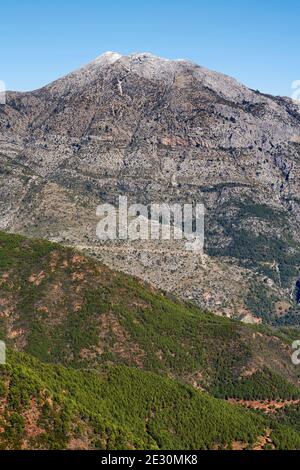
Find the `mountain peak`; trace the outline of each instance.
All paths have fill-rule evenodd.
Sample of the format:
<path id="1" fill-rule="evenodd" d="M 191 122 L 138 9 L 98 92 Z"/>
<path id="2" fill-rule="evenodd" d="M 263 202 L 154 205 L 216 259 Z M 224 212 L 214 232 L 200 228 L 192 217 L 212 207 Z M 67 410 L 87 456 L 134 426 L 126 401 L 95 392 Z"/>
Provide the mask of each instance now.
<path id="1" fill-rule="evenodd" d="M 106 61 L 104 62 L 111 63 L 111 64 L 123 57 L 120 53 L 112 51 L 108 51 L 98 56 L 94 61 L 94 63 Z"/>

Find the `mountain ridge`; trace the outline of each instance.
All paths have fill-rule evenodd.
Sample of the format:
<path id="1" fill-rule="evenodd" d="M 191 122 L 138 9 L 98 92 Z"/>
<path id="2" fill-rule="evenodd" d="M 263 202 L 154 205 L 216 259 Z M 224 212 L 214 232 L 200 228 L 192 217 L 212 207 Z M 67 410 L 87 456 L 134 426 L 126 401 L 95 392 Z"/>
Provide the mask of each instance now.
<path id="1" fill-rule="evenodd" d="M 192 304 L 181 302 L 135 278 L 113 271 L 104 265 L 69 248 L 41 240 L 34 240 L 0 232 L 0 332 L 8 347 L 36 356 L 40 361 L 60 364 L 79 369 L 98 369 L 104 364 L 121 364 L 163 374 L 191 384 L 218 397 L 261 399 L 274 398 L 291 399 L 300 396 L 300 378 L 298 369 L 291 363 L 292 341 L 297 338 L 298 331 L 269 329 L 263 325 L 246 325 L 199 310 Z M 264 384 L 261 390 L 260 383 Z"/>
<path id="2" fill-rule="evenodd" d="M 116 51 L 105 51 L 94 59 L 79 67 L 73 71 L 65 75 L 52 80 L 50 83 L 34 89 L 25 91 L 12 90 L 8 90 L 8 93 L 18 93 L 27 94 L 34 93 L 49 87 L 55 83 L 81 73 L 94 66 L 99 66 L 112 65 L 119 60 L 128 61 L 132 60 L 136 61 L 151 60 L 157 63 L 170 63 L 176 65 L 176 63 L 182 63 L 182 65 L 188 65 L 196 67 L 202 71 L 205 74 L 222 78 L 229 81 L 227 83 L 235 83 L 238 87 L 271 99 L 277 98 L 286 100 L 289 102 L 293 102 L 296 107 L 300 105 L 296 100 L 292 100 L 289 96 L 279 95 L 272 95 L 268 92 L 262 93 L 245 85 L 240 81 L 230 75 L 213 70 L 199 64 L 195 61 L 185 58 L 170 59 L 168 58 L 156 55 L 150 52 L 135 52 L 127 54 L 122 54 Z"/>

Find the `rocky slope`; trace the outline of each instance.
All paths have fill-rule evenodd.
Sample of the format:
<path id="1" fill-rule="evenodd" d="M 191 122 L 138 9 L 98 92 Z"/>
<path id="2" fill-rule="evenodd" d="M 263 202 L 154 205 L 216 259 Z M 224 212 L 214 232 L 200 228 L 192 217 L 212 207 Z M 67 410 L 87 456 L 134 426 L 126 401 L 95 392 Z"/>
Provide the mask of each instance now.
<path id="1" fill-rule="evenodd" d="M 265 95 L 248 89 L 231 78 L 208 70 L 187 61 L 170 61 L 147 54 L 124 56 L 108 52 L 85 67 L 39 90 L 27 93 L 8 92 L 6 105 L 0 105 L 0 227 L 5 230 L 43 237 L 80 247 L 109 265 L 138 276 L 159 287 L 221 314 L 252 322 L 299 323 L 298 287 L 300 256 L 299 241 L 300 210 L 300 107 L 290 99 Z M 96 237 L 96 206 L 103 201 L 117 205 L 119 195 L 126 195 L 132 203 L 169 202 L 204 202 L 206 209 L 206 232 L 205 257 L 187 252 L 180 244 L 147 242 L 100 244 Z"/>

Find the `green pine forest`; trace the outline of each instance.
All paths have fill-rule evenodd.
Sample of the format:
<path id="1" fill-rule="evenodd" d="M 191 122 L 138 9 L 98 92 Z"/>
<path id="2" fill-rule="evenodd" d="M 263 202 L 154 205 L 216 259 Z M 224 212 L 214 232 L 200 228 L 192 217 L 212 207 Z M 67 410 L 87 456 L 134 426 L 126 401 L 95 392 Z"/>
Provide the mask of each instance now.
<path id="1" fill-rule="evenodd" d="M 0 449 L 300 449 L 300 370 L 291 363 L 291 343 L 299 335 L 296 329 L 258 325 L 247 325 L 200 310 L 192 304 L 181 302 L 134 278 L 115 271 L 72 249 L 42 240 L 33 240 L 17 235 L 0 232 L 0 338 L 7 344 L 7 363 L 0 366 Z M 271 412 L 245 407 L 242 401 L 275 402 Z M 283 405 L 277 409 L 275 403 Z"/>

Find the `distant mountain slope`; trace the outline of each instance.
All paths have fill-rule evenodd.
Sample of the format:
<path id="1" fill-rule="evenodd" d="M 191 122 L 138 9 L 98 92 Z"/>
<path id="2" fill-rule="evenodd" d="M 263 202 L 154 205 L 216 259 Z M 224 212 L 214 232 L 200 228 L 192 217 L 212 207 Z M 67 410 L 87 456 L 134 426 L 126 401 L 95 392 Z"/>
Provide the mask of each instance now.
<path id="1" fill-rule="evenodd" d="M 133 278 L 111 270 L 104 265 L 69 248 L 41 240 L 33 240 L 2 232 L 0 236 L 0 334 L 10 347 L 32 354 L 43 361 L 59 363 L 78 368 L 102 368 L 103 364 L 122 364 L 166 375 L 189 383 L 197 388 L 204 389 L 218 397 L 235 397 L 251 399 L 286 399 L 300 397 L 300 370 L 291 363 L 292 333 L 259 326 L 249 326 L 202 311 L 192 305 L 181 303 Z"/>
<path id="2" fill-rule="evenodd" d="M 124 366 L 108 367 L 99 373 L 91 372 L 82 372 L 57 366 L 43 364 L 28 355 L 10 352 L 7 366 L 0 366 L 0 448 L 5 449 L 161 449 L 206 449 L 229 448 L 233 449 L 274 447 L 273 439 L 277 448 L 300 448 L 300 434 L 287 424 L 285 428 L 274 422 L 274 428 L 269 428 L 269 420 L 252 412 L 213 398 L 190 387 L 160 376 Z"/>
<path id="3" fill-rule="evenodd" d="M 254 322 L 262 319 L 269 322 L 299 324 L 298 282 L 300 261 L 300 166 L 300 121 L 299 106 L 290 99 L 264 95 L 249 89 L 230 78 L 186 61 L 169 61 L 147 54 L 124 56 L 109 52 L 81 69 L 39 90 L 26 93 L 8 92 L 6 105 L 0 105 L 0 228 L 85 247 L 93 256 L 99 257 L 109 265 L 138 276 L 156 286 L 195 302 L 200 306 L 228 316 Z M 104 251 L 95 237 L 96 207 L 102 201 L 117 203 L 119 195 L 128 195 L 130 202 L 203 202 L 206 207 L 206 263 L 192 253 L 188 253 L 179 245 L 166 246 L 159 243 L 107 244 Z"/>

